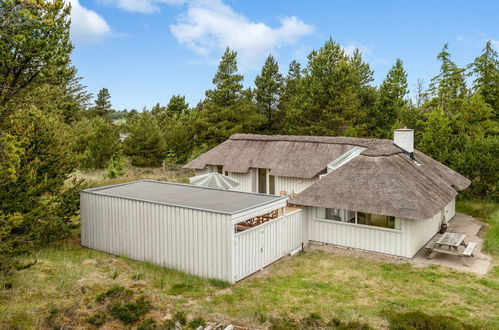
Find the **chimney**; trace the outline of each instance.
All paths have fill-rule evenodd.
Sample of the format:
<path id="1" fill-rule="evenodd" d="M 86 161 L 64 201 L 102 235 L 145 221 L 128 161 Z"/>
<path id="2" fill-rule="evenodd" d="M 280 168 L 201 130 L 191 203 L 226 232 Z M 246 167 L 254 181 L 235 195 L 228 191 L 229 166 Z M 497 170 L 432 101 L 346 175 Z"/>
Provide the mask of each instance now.
<path id="1" fill-rule="evenodd" d="M 407 154 L 412 155 L 414 151 L 414 129 L 403 128 L 401 129 L 395 129 L 394 132 L 394 144 L 403 149 Z"/>

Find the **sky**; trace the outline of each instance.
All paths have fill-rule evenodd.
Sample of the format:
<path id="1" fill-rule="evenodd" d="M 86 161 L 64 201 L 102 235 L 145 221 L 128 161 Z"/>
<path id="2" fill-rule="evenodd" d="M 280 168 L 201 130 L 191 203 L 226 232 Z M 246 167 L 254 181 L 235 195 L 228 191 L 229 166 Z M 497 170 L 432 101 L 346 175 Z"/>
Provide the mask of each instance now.
<path id="1" fill-rule="evenodd" d="M 401 58 L 408 75 L 410 89 L 414 91 L 419 78 L 427 84 L 438 71 L 439 65 L 435 57 L 446 42 L 454 61 L 460 66 L 465 66 L 480 54 L 486 41 L 491 40 L 496 50 L 499 50 L 499 0 L 484 1 L 407 1 L 376 1 L 358 0 L 354 1 L 278 0 L 274 1 L 210 0 L 66 0 L 72 4 L 71 38 L 75 46 L 72 56 L 72 60 L 89 91 L 95 95 L 102 86 L 108 88 L 111 94 L 111 101 L 115 109 L 149 108 L 157 103 L 166 104 L 172 95 L 184 95 L 193 106 L 204 97 L 204 92 L 213 87 L 212 80 L 222 53 L 227 46 L 238 52 L 239 71 L 245 76 L 245 86 L 252 86 L 267 56 L 271 53 L 278 60 L 282 74 L 286 74 L 290 62 L 294 59 L 306 66 L 308 52 L 319 48 L 330 38 L 337 42 L 349 53 L 358 47 L 374 72 L 374 84 L 379 85 L 397 58 Z"/>

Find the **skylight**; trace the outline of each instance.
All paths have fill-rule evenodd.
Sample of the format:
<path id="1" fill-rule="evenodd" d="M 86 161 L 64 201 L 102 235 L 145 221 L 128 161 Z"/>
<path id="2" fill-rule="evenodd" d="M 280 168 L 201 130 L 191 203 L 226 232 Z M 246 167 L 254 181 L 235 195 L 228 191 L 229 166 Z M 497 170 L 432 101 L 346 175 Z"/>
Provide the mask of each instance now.
<path id="1" fill-rule="evenodd" d="M 332 172 L 353 159 L 366 149 L 366 148 L 359 147 L 355 147 L 350 150 L 339 157 L 327 165 L 327 173 Z"/>

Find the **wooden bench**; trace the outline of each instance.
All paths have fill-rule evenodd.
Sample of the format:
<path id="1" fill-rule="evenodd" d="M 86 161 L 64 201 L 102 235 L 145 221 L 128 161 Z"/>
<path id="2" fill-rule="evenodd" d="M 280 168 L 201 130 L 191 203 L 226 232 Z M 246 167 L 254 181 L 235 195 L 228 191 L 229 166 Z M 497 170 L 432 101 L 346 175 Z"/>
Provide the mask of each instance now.
<path id="1" fill-rule="evenodd" d="M 476 248 L 477 244 L 476 242 L 471 242 L 469 243 L 468 243 L 465 249 L 461 254 L 462 257 L 464 257 L 462 260 L 465 265 L 469 267 L 470 265 L 467 259 L 467 258 L 475 256 L 473 254 L 473 250 Z"/>
<path id="2" fill-rule="evenodd" d="M 425 246 L 425 248 L 431 250 L 433 249 L 436 242 L 441 236 L 441 234 L 436 234 Z"/>

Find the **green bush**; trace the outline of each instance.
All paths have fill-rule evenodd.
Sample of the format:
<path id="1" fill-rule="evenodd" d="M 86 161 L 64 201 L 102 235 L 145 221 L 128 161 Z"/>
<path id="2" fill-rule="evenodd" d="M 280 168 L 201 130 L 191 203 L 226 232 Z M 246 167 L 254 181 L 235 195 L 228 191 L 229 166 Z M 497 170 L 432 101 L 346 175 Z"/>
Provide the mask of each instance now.
<path id="1" fill-rule="evenodd" d="M 106 321 L 107 317 L 107 313 L 103 311 L 98 311 L 86 319 L 86 322 L 90 324 L 98 327 L 103 325 Z"/>
<path id="2" fill-rule="evenodd" d="M 189 322 L 188 327 L 192 329 L 196 329 L 201 326 L 206 326 L 206 323 L 204 319 L 200 317 L 197 317 Z"/>
<path id="3" fill-rule="evenodd" d="M 106 168 L 106 175 L 104 175 L 108 178 L 116 178 L 125 174 L 126 173 L 125 160 L 123 157 L 113 155 L 109 161 Z"/>
<path id="4" fill-rule="evenodd" d="M 149 318 L 140 322 L 138 326 L 137 325 L 137 330 L 154 330 L 158 328 L 157 325 L 156 321 L 153 319 Z"/>
<path id="5" fill-rule="evenodd" d="M 151 308 L 151 303 L 145 296 L 141 296 L 134 301 L 125 303 L 121 301 L 114 301 L 108 305 L 108 310 L 111 316 L 122 321 L 122 322 L 126 324 L 135 322 L 139 320 L 141 316 L 147 313 Z"/>
<path id="6" fill-rule="evenodd" d="M 452 317 L 440 315 L 431 315 L 418 311 L 412 311 L 414 312 L 396 313 L 391 313 L 388 318 L 391 330 L 439 330 L 443 329 L 448 330 L 467 330 L 478 329 L 475 327 L 464 323 Z"/>
<path id="7" fill-rule="evenodd" d="M 129 296 L 133 293 L 131 292 L 133 291 L 127 290 L 122 286 L 116 286 L 111 288 L 105 292 L 100 294 L 96 297 L 96 301 L 101 302 L 103 302 L 107 297 L 111 297 L 113 298 L 124 295 Z"/>
<path id="8" fill-rule="evenodd" d="M 178 311 L 174 314 L 173 321 L 176 322 L 177 322 L 182 325 L 186 325 L 187 321 L 187 316 L 185 312 L 183 311 Z"/>

